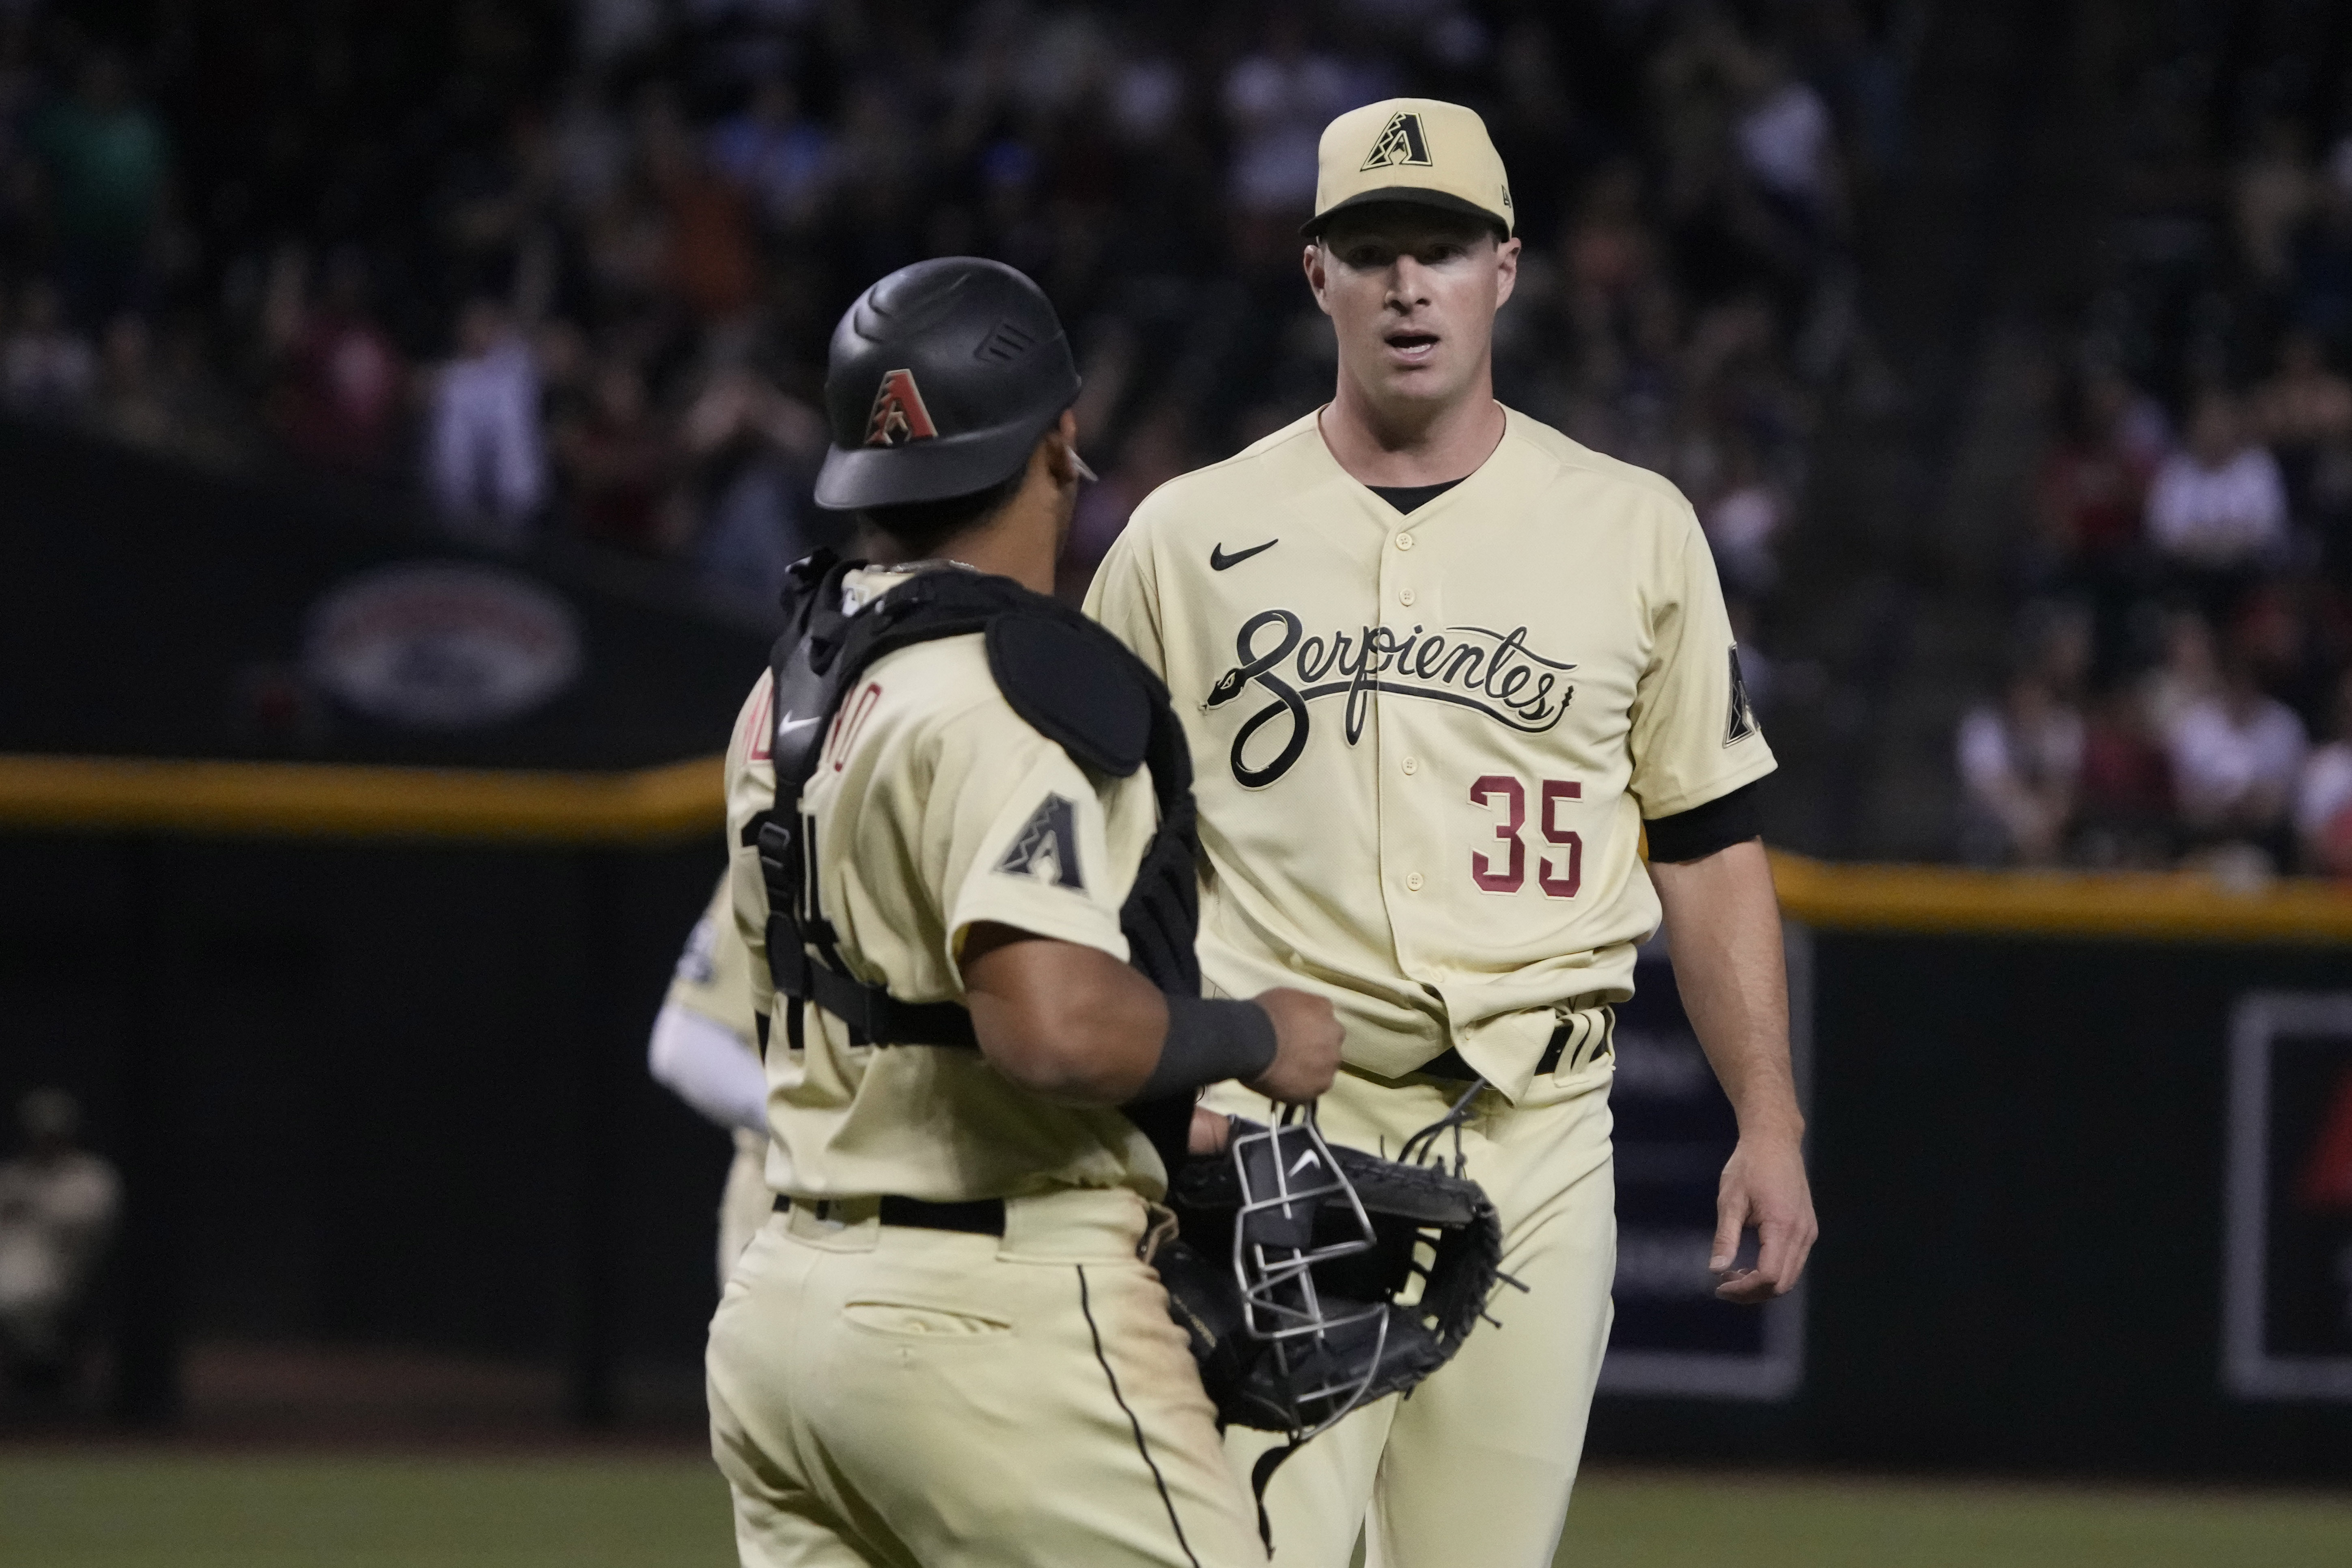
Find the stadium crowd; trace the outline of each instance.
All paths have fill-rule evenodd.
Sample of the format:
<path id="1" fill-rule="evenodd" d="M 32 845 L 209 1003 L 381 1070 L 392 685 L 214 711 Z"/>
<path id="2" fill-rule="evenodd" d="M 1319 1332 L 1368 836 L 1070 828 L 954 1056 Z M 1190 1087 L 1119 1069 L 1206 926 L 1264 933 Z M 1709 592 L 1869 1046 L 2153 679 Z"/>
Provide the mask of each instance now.
<path id="1" fill-rule="evenodd" d="M 1482 110 L 1513 172 L 1527 252 L 1497 352 L 1504 398 L 1599 447 L 1673 475 L 1696 503 L 1752 626 L 1802 494 L 1818 395 L 1854 354 L 1858 328 L 1847 239 L 1854 195 L 1900 156 L 1900 5 L 1802 0 L 1728 8 L 1642 0 L 1361 0 L 1192 6 L 851 0 L 471 0 L 388 8 L 252 0 L 130 9 L 110 28 L 79 9 L 18 0 L 0 11 L 0 401 L 13 416 L 67 421 L 206 465 L 321 472 L 415 500 L 453 533 L 500 547 L 565 534 L 693 574 L 716 591 L 764 604 L 782 566 L 835 526 L 809 505 L 825 340 L 838 310 L 871 278 L 929 253 L 987 253 L 1037 276 L 1074 329 L 1087 382 L 1080 426 L 1105 480 L 1087 493 L 1066 574 L 1073 592 L 1152 486 L 1296 417 L 1328 394 L 1331 339 L 1298 279 L 1297 226 L 1311 204 L 1318 130 L 1345 108 L 1399 91 L 1451 96 Z"/>
<path id="2" fill-rule="evenodd" d="M 1999 693 L 1965 717 L 1956 748 L 1965 792 L 1962 851 L 1977 861 L 2146 866 L 2189 862 L 2245 881 L 2294 869 L 2352 877 L 2352 75 L 2305 30 L 2326 10 L 2258 5 L 2232 21 L 2225 6 L 2179 7 L 2180 29 L 2126 72 L 2122 199 L 2110 238 L 2111 272 L 2080 323 L 2079 346 L 2061 383 L 2015 575 L 2023 603 L 2016 655 Z"/>

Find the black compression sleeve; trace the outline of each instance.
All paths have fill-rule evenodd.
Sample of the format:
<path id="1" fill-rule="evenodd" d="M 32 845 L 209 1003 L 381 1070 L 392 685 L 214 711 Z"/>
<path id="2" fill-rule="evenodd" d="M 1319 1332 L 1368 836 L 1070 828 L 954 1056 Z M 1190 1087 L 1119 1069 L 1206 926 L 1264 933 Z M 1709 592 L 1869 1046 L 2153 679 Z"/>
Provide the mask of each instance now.
<path id="1" fill-rule="evenodd" d="M 1650 860 L 1672 864 L 1697 860 L 1759 835 L 1758 793 L 1761 781 L 1754 781 L 1689 810 L 1645 822 Z"/>
<path id="2" fill-rule="evenodd" d="M 1139 1104 L 1181 1092 L 1186 1094 L 1217 1081 L 1255 1079 L 1274 1062 L 1277 1041 L 1271 1016 L 1256 1003 L 1170 995 L 1168 1029 L 1159 1062 L 1132 1101 Z"/>

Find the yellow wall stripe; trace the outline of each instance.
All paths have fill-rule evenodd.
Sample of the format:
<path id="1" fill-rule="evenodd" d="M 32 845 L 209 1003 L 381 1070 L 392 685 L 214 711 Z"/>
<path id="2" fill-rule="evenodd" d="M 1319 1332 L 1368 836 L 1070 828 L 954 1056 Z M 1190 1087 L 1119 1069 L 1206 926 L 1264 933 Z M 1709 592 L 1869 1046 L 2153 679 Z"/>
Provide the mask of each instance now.
<path id="1" fill-rule="evenodd" d="M 721 759 L 714 755 L 645 770 L 610 773 L 0 755 L 0 826 L 165 834 L 631 845 L 716 835 L 722 827 Z M 1789 917 L 1826 929 L 1985 934 L 2041 934 L 2161 940 L 2352 944 L 2352 889 L 2296 879 L 2237 891 L 2191 874 L 1981 871 L 1950 868 L 1832 863 L 1776 851 L 1772 868 Z"/>
<path id="2" fill-rule="evenodd" d="M 1994 934 L 2007 933 L 2243 942 L 2352 943 L 2352 889 L 2302 879 L 2284 879 L 2252 889 L 2234 890 L 2200 874 L 2163 872 L 1983 871 L 1954 868 L 1833 863 L 1778 852 L 1772 856 L 1776 885 L 1788 917 L 1828 929 Z"/>
<path id="3" fill-rule="evenodd" d="M 631 844 L 716 834 L 723 824 L 720 757 L 711 756 L 635 772 L 611 773 L 353 766 L 0 755 L 0 823 L 17 826 L 182 834 Z"/>

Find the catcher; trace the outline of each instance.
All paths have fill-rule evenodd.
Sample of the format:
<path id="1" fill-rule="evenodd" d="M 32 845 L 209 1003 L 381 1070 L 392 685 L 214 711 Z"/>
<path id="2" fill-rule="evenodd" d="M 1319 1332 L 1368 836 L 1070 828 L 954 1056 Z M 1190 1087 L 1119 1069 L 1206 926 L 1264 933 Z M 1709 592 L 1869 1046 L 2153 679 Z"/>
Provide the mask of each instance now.
<path id="1" fill-rule="evenodd" d="M 735 1267 L 712 1325 L 706 1367 L 714 1451 L 731 1489 L 740 1561 L 756 1568 L 866 1563 L 1224 1565 L 1265 1559 L 1150 1253 L 1170 1227 L 1160 1202 L 1205 1085 L 1234 1079 L 1274 1103 L 1309 1101 L 1333 1080 L 1340 1034 L 1328 1002 L 1278 986 L 1244 1000 L 1202 1000 L 1193 950 L 1196 858 L 1187 746 L 1160 685 L 1108 634 L 1045 596 L 1084 471 L 1073 447 L 1077 380 L 1059 322 L 1034 283 L 995 262 L 950 258 L 892 273 L 855 303 L 834 337 L 826 392 L 835 440 L 816 489 L 823 505 L 858 510 L 877 564 L 803 562 L 784 596 L 789 628 L 746 705 L 727 761 L 732 922 L 748 948 L 765 1068 L 773 1213 Z"/>

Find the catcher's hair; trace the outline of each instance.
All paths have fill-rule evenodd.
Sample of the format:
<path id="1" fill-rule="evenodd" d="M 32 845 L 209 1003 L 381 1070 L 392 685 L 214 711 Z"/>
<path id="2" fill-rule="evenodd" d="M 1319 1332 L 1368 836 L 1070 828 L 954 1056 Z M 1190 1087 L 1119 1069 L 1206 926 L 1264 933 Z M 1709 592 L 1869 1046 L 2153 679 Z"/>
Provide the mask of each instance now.
<path id="1" fill-rule="evenodd" d="M 912 560 L 933 555 L 943 542 L 991 519 L 1014 498 L 1027 475 L 1029 463 L 1025 462 L 1002 480 L 977 491 L 939 500 L 864 509 L 857 514 L 862 524 L 888 539 Z"/>

